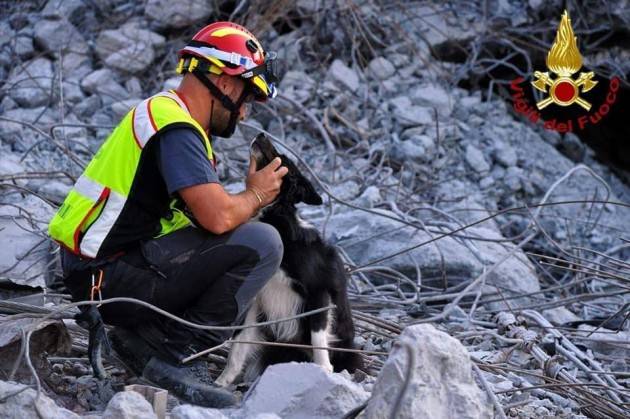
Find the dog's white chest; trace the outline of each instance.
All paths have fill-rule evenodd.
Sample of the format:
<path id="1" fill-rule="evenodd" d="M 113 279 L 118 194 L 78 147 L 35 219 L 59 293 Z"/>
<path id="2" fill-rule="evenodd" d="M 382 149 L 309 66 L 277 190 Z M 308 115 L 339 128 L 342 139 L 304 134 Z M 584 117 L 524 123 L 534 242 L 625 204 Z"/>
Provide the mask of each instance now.
<path id="1" fill-rule="evenodd" d="M 291 288 L 291 278 L 280 268 L 255 297 L 261 311 L 266 315 L 267 319 L 271 321 L 293 316 L 299 313 L 303 304 L 303 298 Z M 299 320 L 292 320 L 274 324 L 269 327 L 275 336 L 277 340 L 289 340 L 296 336 L 299 330 Z"/>

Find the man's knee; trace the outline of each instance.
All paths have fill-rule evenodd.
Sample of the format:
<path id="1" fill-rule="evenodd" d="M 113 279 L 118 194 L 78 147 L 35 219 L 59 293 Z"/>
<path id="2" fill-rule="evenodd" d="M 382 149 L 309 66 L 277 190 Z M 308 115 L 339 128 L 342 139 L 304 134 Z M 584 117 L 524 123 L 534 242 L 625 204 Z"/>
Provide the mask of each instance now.
<path id="1" fill-rule="evenodd" d="M 284 249 L 281 237 L 276 228 L 266 223 L 254 221 L 243 224 L 236 228 L 230 237 L 227 244 L 246 246 L 251 248 L 257 252 L 261 260 L 271 265 L 279 267 L 282 260 Z"/>

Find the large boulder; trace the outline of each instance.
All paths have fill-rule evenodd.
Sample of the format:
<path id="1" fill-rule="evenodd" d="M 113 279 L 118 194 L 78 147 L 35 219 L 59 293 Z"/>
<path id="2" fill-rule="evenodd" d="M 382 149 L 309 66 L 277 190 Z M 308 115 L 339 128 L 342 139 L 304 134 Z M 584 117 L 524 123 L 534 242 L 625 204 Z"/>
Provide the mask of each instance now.
<path id="1" fill-rule="evenodd" d="M 428 418 L 489 419 L 493 417 L 493 410 L 486 396 L 473 380 L 471 362 L 467 351 L 460 342 L 447 334 L 436 329 L 431 325 L 425 324 L 406 327 L 393 348 L 378 377 L 364 415 L 365 419 L 389 418 L 402 390 L 404 393 L 399 407 L 397 419 Z M 415 368 L 410 370 L 411 363 L 406 345 L 412 349 L 411 354 L 414 358 Z M 404 382 L 409 373 L 409 382 L 405 387 Z"/>
<path id="2" fill-rule="evenodd" d="M 335 373 L 329 374 L 317 365 L 310 363 L 293 363 L 278 364 L 268 367 L 255 385 L 246 396 L 242 410 L 244 417 L 250 417 L 257 413 L 274 413 L 281 417 L 310 418 L 341 418 L 351 410 L 367 400 L 370 395 L 357 384 L 352 382 L 342 374 Z"/>
<path id="3" fill-rule="evenodd" d="M 167 0 L 148 0 L 145 9 L 145 14 L 156 21 L 161 27 L 181 28 L 206 19 L 210 16 L 213 10 L 213 2 L 209 0 L 183 0 L 175 2 Z"/>
<path id="4" fill-rule="evenodd" d="M 35 418 L 39 417 L 35 407 L 35 403 L 36 391 L 30 388 L 22 391 L 26 386 L 19 383 L 0 381 L 0 400 L 4 400 L 0 405 L 0 417 L 7 418 Z M 38 410 L 48 419 L 80 419 L 76 413 L 60 407 L 51 399 L 47 395 L 41 394 L 37 402 Z"/>
<path id="5" fill-rule="evenodd" d="M 14 66 L 10 73 L 6 82 L 2 88 L 8 92 L 9 96 L 22 107 L 31 108 L 47 104 L 51 99 L 51 89 L 54 77 L 53 66 L 51 61 L 45 58 L 41 57 L 29 61 L 21 65 Z"/>

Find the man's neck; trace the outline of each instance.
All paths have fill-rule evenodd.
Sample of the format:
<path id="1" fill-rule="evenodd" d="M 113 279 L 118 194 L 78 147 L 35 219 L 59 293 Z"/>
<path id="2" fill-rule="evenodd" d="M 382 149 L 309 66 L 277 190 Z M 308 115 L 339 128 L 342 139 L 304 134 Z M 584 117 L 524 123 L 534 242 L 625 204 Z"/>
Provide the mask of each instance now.
<path id="1" fill-rule="evenodd" d="M 208 131 L 209 127 L 209 111 L 211 107 L 211 103 L 212 99 L 209 95 L 205 94 L 205 87 L 195 79 L 186 78 L 186 79 L 182 81 L 176 90 L 177 94 L 184 100 L 192 117 L 200 124 L 205 131 Z M 198 86 L 194 86 L 195 82 L 199 84 Z"/>

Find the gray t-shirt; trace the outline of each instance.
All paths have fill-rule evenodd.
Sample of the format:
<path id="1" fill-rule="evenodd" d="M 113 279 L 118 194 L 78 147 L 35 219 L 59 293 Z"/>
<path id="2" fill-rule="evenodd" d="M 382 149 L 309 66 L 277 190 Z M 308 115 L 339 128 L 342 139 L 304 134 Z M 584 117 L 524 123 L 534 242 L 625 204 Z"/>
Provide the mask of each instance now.
<path id="1" fill-rule="evenodd" d="M 159 138 L 158 167 L 166 184 L 168 193 L 172 194 L 183 188 L 206 183 L 220 183 L 215 169 L 209 160 L 201 136 L 191 128 L 179 127 L 165 131 Z"/>

